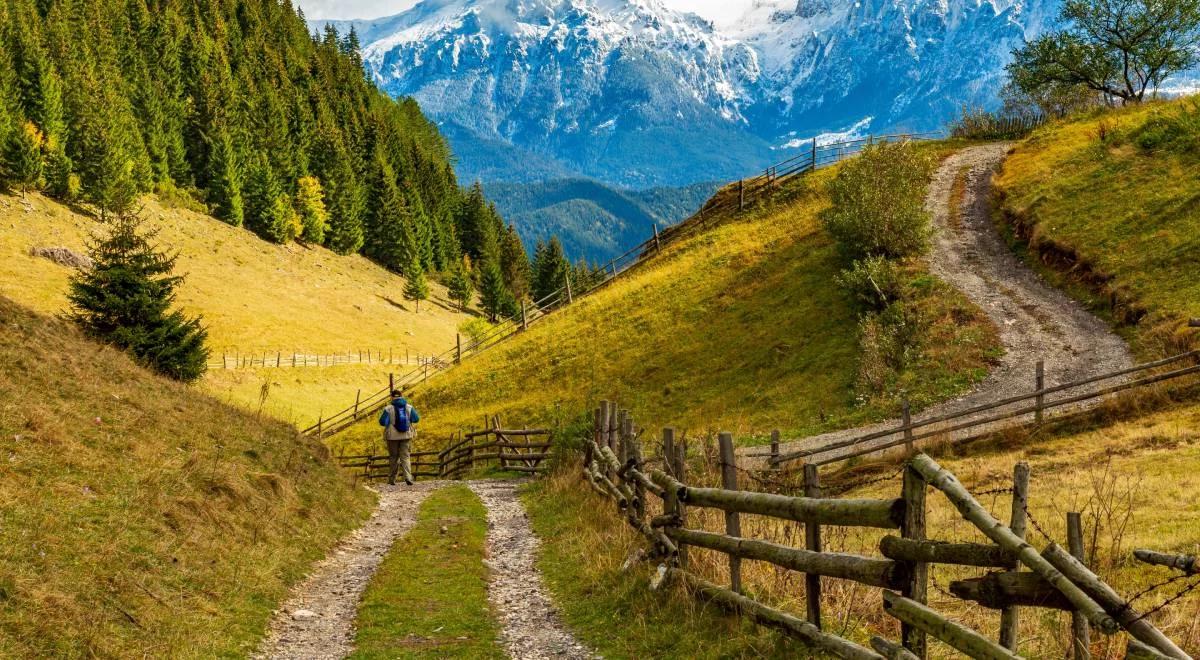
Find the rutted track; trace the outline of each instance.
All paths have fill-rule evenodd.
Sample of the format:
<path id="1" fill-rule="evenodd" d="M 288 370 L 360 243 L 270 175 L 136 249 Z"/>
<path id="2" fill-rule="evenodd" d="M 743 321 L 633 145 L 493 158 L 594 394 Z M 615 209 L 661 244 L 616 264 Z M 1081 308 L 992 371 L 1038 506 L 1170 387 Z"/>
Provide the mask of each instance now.
<path id="1" fill-rule="evenodd" d="M 935 233 L 930 258 L 931 272 L 957 288 L 984 311 L 998 328 L 1005 353 L 999 365 L 970 394 L 934 406 L 922 413 L 921 418 L 951 413 L 1033 391 L 1036 361 L 1044 360 L 1047 387 L 1123 369 L 1134 364 L 1127 346 L 1107 325 L 1060 291 L 1049 286 L 1013 254 L 993 226 L 991 217 L 992 177 L 1007 152 L 1009 144 L 991 144 L 963 149 L 946 159 L 936 171 L 928 191 L 926 206 L 933 219 Z M 900 425 L 900 419 L 823 434 L 781 445 L 783 453 L 819 447 Z M 892 440 L 891 435 L 848 448 L 821 453 L 817 458 L 827 460 Z M 967 169 L 965 193 L 960 208 L 950 209 L 952 190 L 957 175 Z M 993 413 L 986 412 L 959 420 L 980 419 Z M 1059 396 L 1069 396 L 1077 391 L 1068 389 Z"/>
<path id="2" fill-rule="evenodd" d="M 408 531 L 416 521 L 417 511 L 427 495 L 445 482 L 425 481 L 411 487 L 382 485 L 379 504 L 370 519 L 337 547 L 330 556 L 318 563 L 309 577 L 294 589 L 293 594 L 272 620 L 267 637 L 253 658 L 273 660 L 339 660 L 349 654 L 353 647 L 355 618 L 359 601 L 370 580 L 394 542 Z"/>

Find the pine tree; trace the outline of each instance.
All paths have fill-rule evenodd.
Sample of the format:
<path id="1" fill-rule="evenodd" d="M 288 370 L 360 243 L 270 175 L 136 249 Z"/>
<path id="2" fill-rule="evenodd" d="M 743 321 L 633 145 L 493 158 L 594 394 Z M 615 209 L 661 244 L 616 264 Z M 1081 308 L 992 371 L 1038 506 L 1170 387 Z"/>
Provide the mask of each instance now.
<path id="1" fill-rule="evenodd" d="M 290 241 L 297 237 L 302 229 L 301 220 L 292 205 L 290 196 L 284 192 L 278 179 L 266 157 L 260 154 L 250 169 L 245 194 L 246 220 L 248 227 L 265 239 L 282 244 Z"/>
<path id="2" fill-rule="evenodd" d="M 185 317 L 182 312 L 170 309 L 183 278 L 172 274 L 176 259 L 159 251 L 151 243 L 155 234 L 141 232 L 142 219 L 135 214 L 124 211 L 111 220 L 109 236 L 91 246 L 89 251 L 94 266 L 72 278 L 69 298 L 72 309 L 71 318 L 88 334 L 127 351 L 143 364 L 167 376 L 187 382 L 197 380 L 205 370 L 208 354 L 205 344 L 207 333 L 198 319 Z"/>
<path id="3" fill-rule="evenodd" d="M 404 291 L 405 298 L 415 302 L 417 313 L 419 310 L 421 301 L 428 299 L 430 293 L 424 270 L 421 266 L 418 258 L 414 255 L 411 259 L 408 266 L 405 270 L 406 284 Z"/>
<path id="4" fill-rule="evenodd" d="M 502 317 L 512 318 L 519 314 L 520 310 L 516 300 L 505 284 L 500 267 L 493 261 L 488 261 L 483 264 L 480 288 L 481 305 L 491 321 L 496 322 Z"/>
<path id="5" fill-rule="evenodd" d="M 510 224 L 506 229 L 500 245 L 500 260 L 502 272 L 506 285 L 518 301 L 528 298 L 530 291 L 531 268 L 527 253 L 521 240 L 514 226 Z"/>
<path id="6" fill-rule="evenodd" d="M 451 298 L 458 303 L 461 310 L 465 312 L 474 294 L 474 285 L 465 266 L 459 263 L 451 272 L 448 284 L 448 291 Z"/>
<path id="7" fill-rule="evenodd" d="M 234 226 L 242 226 L 245 218 L 241 172 L 230 136 L 224 131 L 219 131 L 208 143 L 211 156 L 210 173 L 210 199 L 216 217 Z"/>
<path id="8" fill-rule="evenodd" d="M 32 122 L 26 121 L 16 130 L 11 132 L 4 146 L 3 157 L 7 177 L 19 188 L 23 197 L 28 189 L 38 187 L 43 169 L 42 149 L 44 142 L 44 136 Z"/>
<path id="9" fill-rule="evenodd" d="M 456 224 L 463 251 L 478 262 L 493 261 L 499 258 L 498 241 L 494 211 L 488 205 L 480 184 L 476 182 L 467 193 L 456 217 Z"/>
<path id="10" fill-rule="evenodd" d="M 298 213 L 302 227 L 301 237 L 305 242 L 317 245 L 322 244 L 328 227 L 328 214 L 324 202 L 324 193 L 319 179 L 312 176 L 304 176 L 297 181 L 297 187 L 295 207 Z"/>
<path id="11" fill-rule="evenodd" d="M 533 296 L 536 301 L 544 301 L 565 286 L 571 267 L 565 256 L 561 245 L 556 237 L 552 237 L 535 255 L 533 279 Z"/>

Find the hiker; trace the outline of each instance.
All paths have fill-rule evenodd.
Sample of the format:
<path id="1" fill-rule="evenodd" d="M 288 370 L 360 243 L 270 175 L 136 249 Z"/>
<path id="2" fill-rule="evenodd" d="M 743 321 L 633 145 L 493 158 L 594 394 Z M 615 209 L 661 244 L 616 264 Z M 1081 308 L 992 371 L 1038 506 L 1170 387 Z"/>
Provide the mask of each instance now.
<path id="1" fill-rule="evenodd" d="M 380 425 L 384 427 L 384 438 L 388 451 L 390 463 L 389 484 L 395 486 L 397 474 L 402 465 L 404 481 L 408 486 L 413 484 L 410 463 L 410 454 L 411 442 L 415 434 L 414 425 L 419 422 L 420 417 L 415 408 L 409 404 L 400 390 L 393 390 L 391 394 L 392 402 L 385 407 L 379 419 Z"/>

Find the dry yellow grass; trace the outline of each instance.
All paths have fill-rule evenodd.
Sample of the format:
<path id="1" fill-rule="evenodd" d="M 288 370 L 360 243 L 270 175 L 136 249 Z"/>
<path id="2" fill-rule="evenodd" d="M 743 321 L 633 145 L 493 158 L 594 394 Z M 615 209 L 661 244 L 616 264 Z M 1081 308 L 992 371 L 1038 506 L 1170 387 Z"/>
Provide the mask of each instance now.
<path id="1" fill-rule="evenodd" d="M 855 381 L 859 366 L 859 330 L 856 308 L 834 278 L 844 265 L 817 216 L 830 203 L 824 188 L 834 169 L 798 180 L 771 205 L 681 237 L 624 276 L 514 337 L 448 371 L 417 390 L 413 403 L 422 411 L 422 434 L 436 444 L 456 430 L 480 425 L 485 413 L 515 424 L 552 425 L 576 419 L 603 398 L 617 399 L 648 418 L 668 419 L 697 433 L 711 428 L 717 419 L 739 437 L 776 428 L 793 435 L 852 425 L 896 413 L 901 389 L 920 407 L 961 392 L 983 376 L 998 350 L 995 332 L 982 313 L 951 288 L 914 266 L 912 294 L 932 322 L 927 346 L 885 395 L 856 401 Z M 344 433 L 338 445 L 356 447 L 374 441 L 379 431 L 369 421 Z"/>
<path id="2" fill-rule="evenodd" d="M 0 657 L 229 657 L 246 655 L 262 634 L 269 617 L 288 589 L 337 538 L 364 519 L 375 501 L 369 492 L 353 486 L 331 463 L 321 444 L 298 437 L 294 428 L 280 422 L 258 418 L 186 386 L 150 374 L 116 350 L 87 341 L 65 323 L 34 314 L 0 297 L 0 423 Z"/>
<path id="3" fill-rule="evenodd" d="M 177 270 L 188 276 L 179 293 L 179 305 L 189 313 L 202 315 L 209 330 L 213 360 L 220 361 L 222 353 L 289 354 L 293 351 L 321 354 L 393 349 L 400 355 L 406 348 L 414 354 L 440 353 L 453 345 L 458 324 L 466 318 L 448 302 L 443 286 L 432 284 L 432 297 L 417 313 L 402 295 L 404 280 L 360 256 L 342 257 L 322 248 L 308 248 L 295 244 L 283 246 L 260 240 L 250 232 L 185 209 L 170 208 L 148 197 L 144 213 L 150 227 L 160 229 L 159 244 L 180 253 Z M 0 294 L 41 313 L 56 314 L 64 310 L 71 269 L 28 253 L 33 247 L 63 246 L 82 253 L 89 235 L 104 230 L 101 224 L 41 195 L 31 194 L 25 199 L 0 194 Z M 320 412 L 345 407 L 357 386 L 374 391 L 386 384 L 386 370 L 338 367 L 334 370 L 306 369 L 294 373 L 272 370 L 271 377 L 280 384 L 270 393 L 271 401 L 289 400 L 288 405 L 268 405 L 265 411 L 303 422 L 315 421 Z M 246 375 L 215 370 L 204 380 L 208 388 L 251 410 L 258 410 L 260 381 L 248 388 Z"/>

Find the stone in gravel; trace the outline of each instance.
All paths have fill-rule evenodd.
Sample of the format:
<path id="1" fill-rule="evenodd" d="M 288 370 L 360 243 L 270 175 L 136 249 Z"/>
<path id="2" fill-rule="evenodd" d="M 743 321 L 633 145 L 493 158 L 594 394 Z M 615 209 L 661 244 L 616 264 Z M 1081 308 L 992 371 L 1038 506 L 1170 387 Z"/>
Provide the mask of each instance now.
<path id="1" fill-rule="evenodd" d="M 319 614 L 310 610 L 304 609 L 300 609 L 293 611 L 291 615 L 293 620 L 300 621 L 310 621 L 319 618 Z"/>

